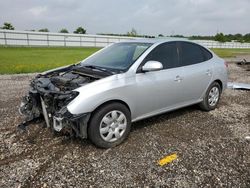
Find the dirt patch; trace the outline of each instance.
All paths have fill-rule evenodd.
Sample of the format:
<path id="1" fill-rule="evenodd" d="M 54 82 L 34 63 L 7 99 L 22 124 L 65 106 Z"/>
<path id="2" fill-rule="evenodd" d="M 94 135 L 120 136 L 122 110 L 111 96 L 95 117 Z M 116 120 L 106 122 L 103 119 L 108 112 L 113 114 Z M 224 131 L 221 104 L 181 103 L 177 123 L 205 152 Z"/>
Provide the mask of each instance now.
<path id="1" fill-rule="evenodd" d="M 148 119 L 133 124 L 132 132 L 127 140 L 121 145 L 115 148 L 106 150 L 98 149 L 86 140 L 69 140 L 61 136 L 55 136 L 47 128 L 43 128 L 43 124 L 32 124 L 26 133 L 18 132 L 15 127 L 22 119 L 18 113 L 18 109 L 21 97 L 27 92 L 29 81 L 34 75 L 0 75 L 0 178 L 1 176 L 0 187 L 75 187 L 90 186 L 94 187 L 155 186 L 178 187 L 250 187 L 250 141 L 244 138 L 250 135 L 250 91 L 228 90 L 224 93 L 217 109 L 208 113 L 200 110 L 195 105 Z M 250 72 L 234 63 L 229 63 L 229 73 L 230 81 L 250 83 Z M 179 158 L 171 163 L 162 167 L 156 162 L 163 157 L 176 152 Z"/>

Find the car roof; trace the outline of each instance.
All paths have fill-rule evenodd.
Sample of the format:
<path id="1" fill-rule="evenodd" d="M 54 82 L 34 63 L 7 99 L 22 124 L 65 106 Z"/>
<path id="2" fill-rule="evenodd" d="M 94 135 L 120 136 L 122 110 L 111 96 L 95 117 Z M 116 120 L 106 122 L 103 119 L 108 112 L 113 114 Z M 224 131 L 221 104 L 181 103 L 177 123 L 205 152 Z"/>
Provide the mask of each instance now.
<path id="1" fill-rule="evenodd" d="M 176 41 L 184 41 L 193 42 L 185 38 L 168 37 L 160 37 L 158 38 L 136 38 L 133 40 L 125 41 L 123 42 L 139 43 L 150 43 L 155 44 L 167 42 Z"/>

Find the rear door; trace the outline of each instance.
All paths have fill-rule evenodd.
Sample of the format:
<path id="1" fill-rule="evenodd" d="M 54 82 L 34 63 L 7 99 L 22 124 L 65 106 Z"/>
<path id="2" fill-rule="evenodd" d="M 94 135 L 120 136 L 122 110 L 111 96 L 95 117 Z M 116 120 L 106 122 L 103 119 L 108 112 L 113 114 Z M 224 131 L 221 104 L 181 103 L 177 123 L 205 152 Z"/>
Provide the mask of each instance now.
<path id="1" fill-rule="evenodd" d="M 213 63 L 211 62 L 212 54 L 204 48 L 201 46 L 197 44 L 188 42 L 178 42 L 177 45 L 180 61 L 180 65 L 182 68 L 182 90 L 183 94 L 184 94 L 182 98 L 180 98 L 181 102 L 190 103 L 194 102 L 200 99 L 206 90 L 212 78 L 213 70 Z"/>

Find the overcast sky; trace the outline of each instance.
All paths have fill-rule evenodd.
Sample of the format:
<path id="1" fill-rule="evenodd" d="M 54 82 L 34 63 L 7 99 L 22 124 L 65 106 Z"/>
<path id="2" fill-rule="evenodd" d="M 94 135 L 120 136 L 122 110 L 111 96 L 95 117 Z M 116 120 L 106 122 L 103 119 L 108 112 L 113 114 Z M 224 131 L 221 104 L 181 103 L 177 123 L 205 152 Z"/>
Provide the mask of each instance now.
<path id="1" fill-rule="evenodd" d="M 194 35 L 213 35 L 217 32 L 230 33 L 250 33 L 250 0 L 159 0 L 0 0 L 0 26 L 5 22 L 10 22 L 15 26 L 16 30 L 29 30 L 34 29 L 47 28 L 51 31 L 56 32 L 62 28 L 67 28 L 71 33 L 77 26 L 83 26 L 89 34 L 102 33 L 125 33 L 133 28 L 135 28 L 139 34 L 143 34 L 156 35 L 160 34 L 169 35 L 173 34 Z"/>

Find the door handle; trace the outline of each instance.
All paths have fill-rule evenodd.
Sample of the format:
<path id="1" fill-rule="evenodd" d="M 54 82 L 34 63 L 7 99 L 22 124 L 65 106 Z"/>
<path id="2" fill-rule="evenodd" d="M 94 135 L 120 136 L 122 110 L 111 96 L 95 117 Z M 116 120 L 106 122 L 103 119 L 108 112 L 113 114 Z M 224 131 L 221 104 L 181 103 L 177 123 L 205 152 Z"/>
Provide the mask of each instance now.
<path id="1" fill-rule="evenodd" d="M 211 76 L 212 73 L 211 70 L 208 69 L 206 72 L 207 75 L 210 76 Z"/>
<path id="2" fill-rule="evenodd" d="M 178 75 L 177 75 L 175 79 L 173 80 L 179 82 L 183 80 L 183 78 Z"/>

